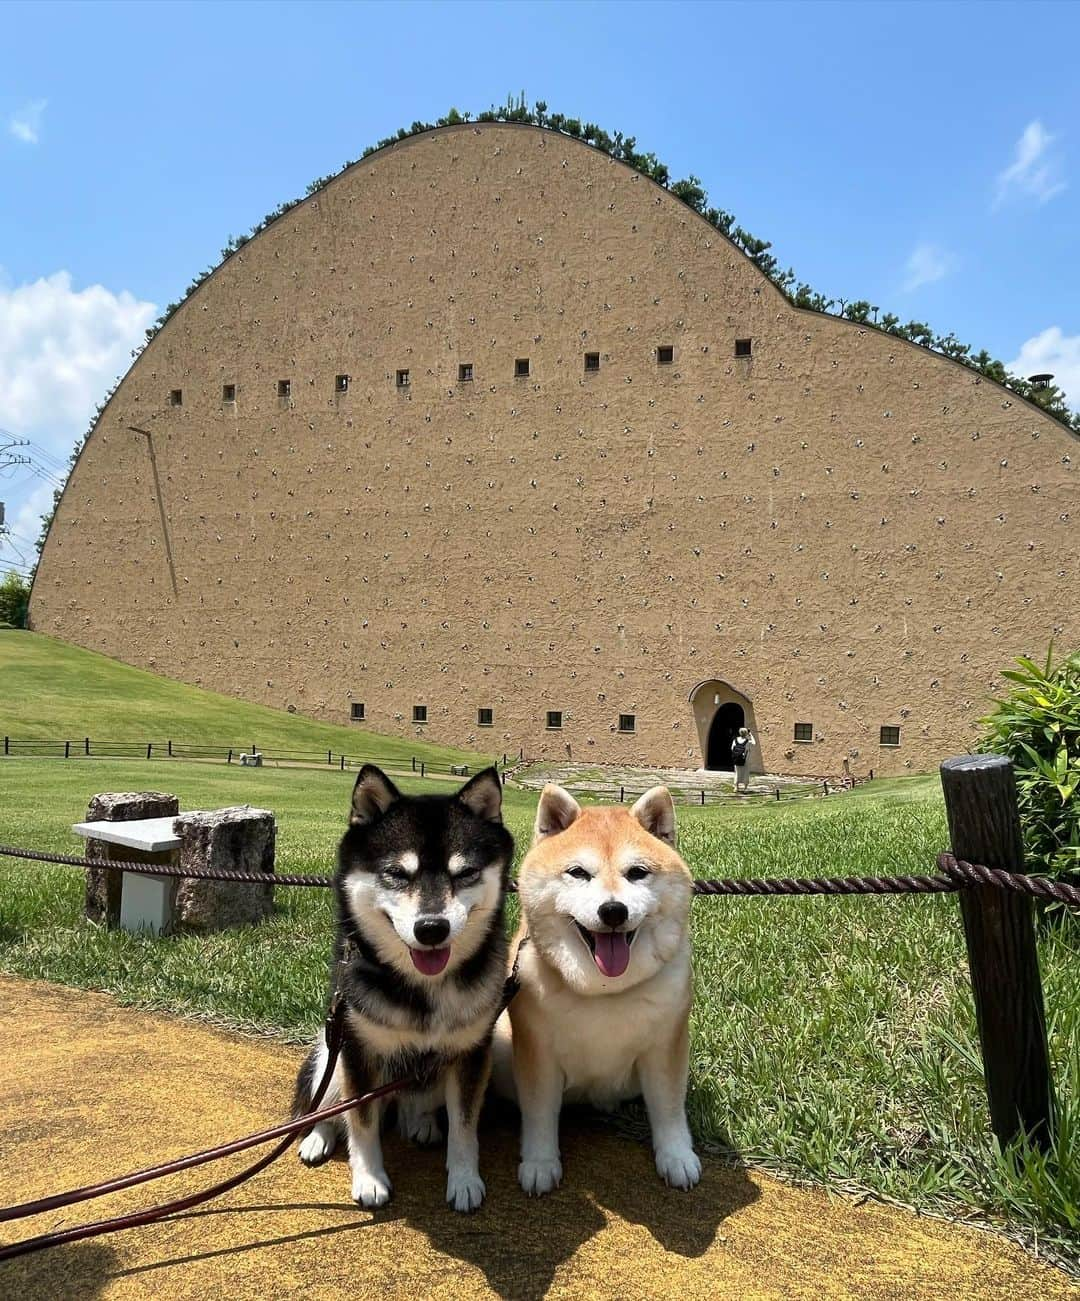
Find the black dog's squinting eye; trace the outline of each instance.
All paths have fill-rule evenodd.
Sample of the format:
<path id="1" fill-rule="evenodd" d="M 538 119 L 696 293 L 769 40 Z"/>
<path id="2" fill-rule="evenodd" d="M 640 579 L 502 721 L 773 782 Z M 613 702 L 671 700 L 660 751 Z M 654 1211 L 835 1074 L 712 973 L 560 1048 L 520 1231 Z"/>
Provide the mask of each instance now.
<path id="1" fill-rule="evenodd" d="M 473 868 L 460 873 L 452 878 L 453 884 L 456 887 L 473 885 L 480 879 L 481 871 L 479 868 Z"/>
<path id="2" fill-rule="evenodd" d="M 402 870 L 391 868 L 384 868 L 380 873 L 384 880 L 395 885 L 401 885 L 408 884 L 412 879 L 409 874 Z"/>
<path id="3" fill-rule="evenodd" d="M 630 881 L 639 881 L 644 879 L 651 874 L 649 869 L 640 865 L 634 865 L 626 873 L 626 879 Z"/>
<path id="4" fill-rule="evenodd" d="M 592 879 L 587 870 L 580 866 L 575 866 L 567 869 L 565 874 L 577 880 L 588 881 Z"/>

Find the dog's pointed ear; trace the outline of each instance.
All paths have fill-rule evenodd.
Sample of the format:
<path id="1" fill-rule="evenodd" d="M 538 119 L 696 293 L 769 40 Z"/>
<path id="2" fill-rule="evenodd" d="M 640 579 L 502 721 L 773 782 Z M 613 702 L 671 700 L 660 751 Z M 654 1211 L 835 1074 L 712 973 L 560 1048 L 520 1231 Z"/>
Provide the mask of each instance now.
<path id="1" fill-rule="evenodd" d="M 458 791 L 457 798 L 476 816 L 488 821 L 501 823 L 502 793 L 502 782 L 495 767 L 489 767 L 476 775 Z"/>
<path id="2" fill-rule="evenodd" d="M 665 786 L 659 785 L 645 792 L 630 809 L 631 814 L 647 832 L 668 844 L 675 845 L 675 810 L 669 790 Z"/>
<path id="3" fill-rule="evenodd" d="M 534 829 L 533 843 L 564 831 L 579 817 L 582 811 L 575 798 L 560 786 L 548 783 L 542 790 L 538 806 Z"/>
<path id="4" fill-rule="evenodd" d="M 394 802 L 401 798 L 400 792 L 390 779 L 376 766 L 365 763 L 360 772 L 353 790 L 349 825 L 356 826 L 367 825 L 384 815 Z"/>

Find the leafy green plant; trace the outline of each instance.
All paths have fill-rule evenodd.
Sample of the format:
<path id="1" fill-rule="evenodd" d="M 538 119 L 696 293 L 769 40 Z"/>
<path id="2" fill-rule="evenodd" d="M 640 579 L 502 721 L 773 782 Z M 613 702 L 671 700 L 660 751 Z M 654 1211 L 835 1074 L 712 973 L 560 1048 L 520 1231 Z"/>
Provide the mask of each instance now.
<path id="1" fill-rule="evenodd" d="M 1015 770 L 1026 851 L 1031 869 L 1055 876 L 1080 870 L 1080 799 L 1075 798 L 1080 786 L 1080 651 L 1054 665 L 1052 647 L 1042 668 L 1026 657 L 1017 658 L 1017 668 L 1002 672 L 1014 687 L 983 722 L 988 749 L 1011 758 Z"/>
<path id="2" fill-rule="evenodd" d="M 13 570 L 0 580 L 0 624 L 8 624 L 16 628 L 25 628 L 30 589 L 29 583 L 19 574 Z"/>

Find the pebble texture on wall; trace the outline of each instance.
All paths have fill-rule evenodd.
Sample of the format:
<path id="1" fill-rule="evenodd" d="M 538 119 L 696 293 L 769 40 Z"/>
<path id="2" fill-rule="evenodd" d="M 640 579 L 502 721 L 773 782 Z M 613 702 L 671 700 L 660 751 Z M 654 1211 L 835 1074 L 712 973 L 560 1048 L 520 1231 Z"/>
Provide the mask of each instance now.
<path id="1" fill-rule="evenodd" d="M 585 145 L 529 126 L 464 124 L 413 138 L 368 157 L 250 241 L 196 291 L 131 367 L 88 440 L 55 516 L 31 599 L 33 627 L 183 680 L 339 722 L 362 700 L 367 728 L 491 750 L 622 762 L 701 763 L 713 698 L 745 701 L 758 738 L 757 767 L 797 773 L 920 771 L 974 743 L 974 725 L 1012 655 L 1080 644 L 1075 603 L 1078 440 L 1057 422 L 971 370 L 873 329 L 792 307 L 745 256 L 665 190 Z M 882 745 L 881 726 L 900 726 L 900 745 Z M 812 722 L 812 741 L 794 742 L 794 722 Z M 618 732 L 619 714 L 635 715 L 634 731 Z M 477 727 L 478 709 L 492 709 L 492 727 Z"/>

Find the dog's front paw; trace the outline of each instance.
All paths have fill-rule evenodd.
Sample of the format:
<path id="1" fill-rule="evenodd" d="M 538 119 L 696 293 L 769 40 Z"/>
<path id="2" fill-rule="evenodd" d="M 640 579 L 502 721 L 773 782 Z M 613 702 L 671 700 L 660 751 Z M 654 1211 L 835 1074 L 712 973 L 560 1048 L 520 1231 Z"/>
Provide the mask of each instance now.
<path id="1" fill-rule="evenodd" d="M 301 1142 L 298 1149 L 298 1155 L 301 1162 L 310 1167 L 321 1165 L 332 1155 L 336 1145 L 336 1133 L 333 1125 L 319 1124 Z"/>
<path id="2" fill-rule="evenodd" d="M 451 1170 L 448 1175 L 446 1199 L 449 1205 L 458 1212 L 471 1212 L 479 1209 L 485 1197 L 486 1186 L 477 1172 L 466 1170 Z"/>
<path id="3" fill-rule="evenodd" d="M 365 1170 L 353 1173 L 351 1194 L 354 1201 L 367 1209 L 377 1209 L 387 1204 L 391 1195 L 391 1184 L 385 1172 L 381 1170 L 373 1172 Z"/>
<path id="4" fill-rule="evenodd" d="M 701 1162 L 690 1146 L 660 1149 L 656 1154 L 656 1167 L 659 1174 L 669 1186 L 687 1191 L 699 1182 L 701 1174 Z"/>
<path id="5" fill-rule="evenodd" d="M 539 1196 L 549 1193 L 560 1185 L 562 1177 L 561 1160 L 557 1157 L 546 1160 L 524 1160 L 520 1162 L 518 1169 L 519 1182 L 523 1190 L 530 1196 Z"/>

